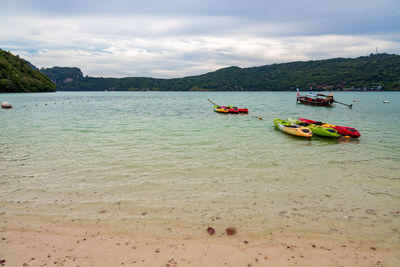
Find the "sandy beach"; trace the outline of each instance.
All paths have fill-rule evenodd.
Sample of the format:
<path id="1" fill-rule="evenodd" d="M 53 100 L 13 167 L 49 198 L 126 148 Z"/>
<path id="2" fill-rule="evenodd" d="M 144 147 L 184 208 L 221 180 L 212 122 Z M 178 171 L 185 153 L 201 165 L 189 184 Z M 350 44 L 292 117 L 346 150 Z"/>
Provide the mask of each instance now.
<path id="1" fill-rule="evenodd" d="M 262 236 L 255 236 L 244 232 L 239 228 L 235 235 L 227 235 L 224 228 L 215 228 L 215 234 L 211 235 L 206 231 L 196 231 L 194 236 L 165 235 L 157 233 L 152 235 L 147 232 L 126 231 L 118 233 L 103 223 L 68 223 L 64 220 L 44 221 L 32 219 L 31 224 L 29 216 L 17 217 L 2 213 L 1 217 L 0 254 L 1 266 L 400 266 L 400 251 L 399 246 L 365 240 L 346 239 L 311 233 L 299 233 L 277 230 Z M 150 225 L 154 229 L 162 226 Z"/>

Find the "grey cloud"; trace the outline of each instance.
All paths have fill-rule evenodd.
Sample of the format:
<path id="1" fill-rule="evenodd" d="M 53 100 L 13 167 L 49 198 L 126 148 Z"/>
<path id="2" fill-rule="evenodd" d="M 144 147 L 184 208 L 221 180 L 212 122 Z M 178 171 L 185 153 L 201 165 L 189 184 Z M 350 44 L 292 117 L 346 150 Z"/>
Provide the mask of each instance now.
<path id="1" fill-rule="evenodd" d="M 358 56 L 372 52 L 377 45 L 381 51 L 400 54 L 400 0 L 352 0 L 327 0 L 323 1 L 317 0 L 258 0 L 236 1 L 229 0 L 177 1 L 132 1 L 124 0 L 108 1 L 80 0 L 60 1 L 40 0 L 0 0 L 0 47 L 16 52 L 39 66 L 50 67 L 56 65 L 81 67 L 84 73 L 93 76 L 132 76 L 179 77 L 198 74 L 232 65 L 244 67 L 296 60 L 316 59 L 343 56 Z"/>

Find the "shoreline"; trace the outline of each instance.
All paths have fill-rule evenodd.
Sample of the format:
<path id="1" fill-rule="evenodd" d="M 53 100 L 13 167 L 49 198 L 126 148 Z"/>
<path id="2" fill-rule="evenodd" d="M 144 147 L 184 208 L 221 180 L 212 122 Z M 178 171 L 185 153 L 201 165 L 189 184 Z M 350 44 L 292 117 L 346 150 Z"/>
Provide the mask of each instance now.
<path id="1" fill-rule="evenodd" d="M 158 232 L 153 233 L 125 228 L 118 232 L 116 228 L 86 222 L 77 224 L 59 220 L 49 221 L 42 221 L 28 220 L 31 216 L 13 217 L 3 213 L 0 217 L 1 221 L 0 244 L 0 261 L 5 260 L 4 264 L 0 266 L 267 266 L 400 266 L 400 246 L 395 243 L 376 242 L 348 237 L 342 237 L 325 234 L 288 232 L 281 229 L 262 235 L 250 234 L 239 228 L 237 234 L 229 236 L 220 227 L 216 228 L 216 235 L 209 235 L 205 229 L 196 230 L 196 235 L 190 236 L 177 233 L 167 236 Z M 158 224 L 150 225 L 152 229 L 163 228 Z"/>

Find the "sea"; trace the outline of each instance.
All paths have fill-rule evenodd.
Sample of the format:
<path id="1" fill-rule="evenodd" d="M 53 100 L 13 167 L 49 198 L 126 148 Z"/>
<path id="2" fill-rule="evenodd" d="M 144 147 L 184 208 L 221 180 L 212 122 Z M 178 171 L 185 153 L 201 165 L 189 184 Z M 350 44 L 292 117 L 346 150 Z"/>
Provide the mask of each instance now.
<path id="1" fill-rule="evenodd" d="M 211 226 L 221 231 L 228 226 L 255 236 L 262 236 L 272 232 L 317 233 L 348 239 L 360 239 L 395 244 L 400 243 L 400 92 L 334 92 L 335 100 L 353 105 L 352 109 L 338 103 L 333 107 L 319 107 L 296 104 L 296 92 L 57 92 L 50 93 L 0 94 L 0 102 L 9 101 L 14 108 L 0 111 L 0 215 L 13 216 L 27 220 L 38 218 L 49 221 L 60 220 L 85 223 L 102 222 L 110 231 L 135 233 L 164 234 L 196 238 L 204 234 L 207 227 Z M 361 138 L 343 138 L 335 139 L 316 137 L 309 139 L 291 136 L 275 129 L 273 118 L 306 118 L 356 128 L 361 134 Z M 232 105 L 249 109 L 249 114 L 245 115 L 215 113 L 209 99 L 220 105 Z"/>

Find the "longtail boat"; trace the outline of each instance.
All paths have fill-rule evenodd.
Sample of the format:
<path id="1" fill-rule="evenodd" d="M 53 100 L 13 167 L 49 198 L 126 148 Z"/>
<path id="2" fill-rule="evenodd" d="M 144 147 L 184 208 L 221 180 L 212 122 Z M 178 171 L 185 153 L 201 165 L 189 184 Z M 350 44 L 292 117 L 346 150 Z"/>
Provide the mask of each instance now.
<path id="1" fill-rule="evenodd" d="M 297 96 L 297 102 L 302 104 L 318 106 L 323 106 L 332 107 L 332 106 L 335 101 L 332 93 L 326 95 L 318 93 L 319 94 L 312 93 L 308 93 L 304 95 L 302 95 L 298 93 Z"/>
<path id="2" fill-rule="evenodd" d="M 351 109 L 353 105 L 351 104 L 346 104 L 338 101 L 334 99 L 333 94 L 334 93 L 330 93 L 327 95 L 319 93 L 308 93 L 302 96 L 297 88 L 297 103 L 299 103 L 308 105 L 321 106 L 332 107 L 334 103 L 338 103 L 346 106 L 350 108 Z"/>

